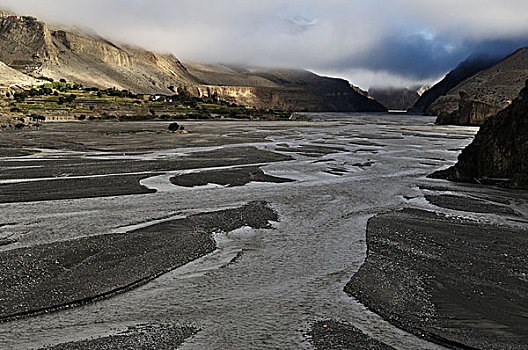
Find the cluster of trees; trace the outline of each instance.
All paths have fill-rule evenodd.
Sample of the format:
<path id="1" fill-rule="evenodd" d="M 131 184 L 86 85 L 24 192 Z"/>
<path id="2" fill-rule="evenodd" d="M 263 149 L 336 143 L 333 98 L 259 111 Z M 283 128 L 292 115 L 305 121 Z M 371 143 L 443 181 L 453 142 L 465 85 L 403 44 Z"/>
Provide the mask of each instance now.
<path id="1" fill-rule="evenodd" d="M 29 92 L 27 91 L 23 91 L 19 92 L 15 92 L 13 96 L 16 101 L 19 102 L 23 102 L 28 96 L 29 98 Z"/>
<path id="2" fill-rule="evenodd" d="M 52 89 L 48 87 L 43 87 L 39 89 L 36 89 L 34 88 L 28 91 L 29 96 L 33 97 L 36 96 L 51 95 L 54 93 L 53 89 Z"/>
<path id="3" fill-rule="evenodd" d="M 20 103 L 24 101 L 29 97 L 52 95 L 58 96 L 59 95 L 57 91 L 53 91 L 50 87 L 43 87 L 39 89 L 33 89 L 26 91 L 14 92 L 13 96 L 16 101 Z M 67 95 L 58 97 L 58 104 L 71 103 L 75 101 L 77 97 L 75 94 L 71 94 Z"/>
<path id="4" fill-rule="evenodd" d="M 75 83 L 75 84 L 65 82 L 67 81 L 63 79 L 59 80 L 61 81 L 56 81 L 49 83 L 43 85 L 43 87 L 52 89 L 56 90 L 60 92 L 67 93 L 71 90 L 82 90 L 84 85 Z"/>
<path id="5" fill-rule="evenodd" d="M 196 97 L 189 95 L 191 94 L 183 93 L 182 91 L 182 93 L 171 96 L 171 99 L 176 103 L 193 108 L 197 108 L 198 107 L 198 103 L 206 103 L 207 101 L 201 98 Z"/>
<path id="6" fill-rule="evenodd" d="M 58 104 L 61 105 L 65 103 L 72 103 L 76 100 L 77 96 L 74 94 L 70 94 L 65 96 L 60 96 L 58 99 Z"/>
<path id="7" fill-rule="evenodd" d="M 247 108 L 236 104 L 221 100 L 216 96 L 204 98 L 195 97 L 184 91 L 178 91 L 178 93 L 171 96 L 164 95 L 151 97 L 150 102 L 163 102 L 163 104 L 146 104 L 151 115 L 133 116 L 114 116 L 104 113 L 96 119 L 127 119 L 134 118 L 147 119 L 158 118 L 164 120 L 193 119 L 210 119 L 217 116 L 240 119 L 257 118 L 287 119 L 291 116 L 291 112 L 252 108 Z M 73 103 L 78 100 L 78 96 L 69 92 L 73 90 L 84 93 L 101 97 L 106 96 L 137 99 L 134 103 L 143 104 L 142 100 L 136 95 L 127 90 L 121 90 L 114 88 L 102 89 L 95 87 L 86 87 L 81 84 L 69 83 L 63 78 L 58 81 L 43 76 L 39 78 L 50 82 L 32 89 L 13 93 L 14 99 L 18 102 L 22 102 L 29 97 L 52 95 L 57 96 L 57 100 L 51 98 L 50 102 L 56 101 L 60 105 Z M 176 115 L 162 114 L 158 116 L 156 112 L 170 112 L 172 103 L 175 107 L 185 106 L 190 108 L 189 113 L 185 112 L 183 114 L 176 109 Z M 93 111 L 95 107 L 88 102 L 88 108 Z M 90 119 L 90 117 L 85 116 L 81 120 Z"/>
<path id="8" fill-rule="evenodd" d="M 45 80 L 52 83 L 54 82 L 54 79 L 44 76 L 39 76 L 38 79 L 41 80 Z"/>
<path id="9" fill-rule="evenodd" d="M 126 90 L 119 90 L 115 88 L 108 88 L 110 89 L 99 90 L 98 95 L 98 96 L 102 96 L 104 94 L 108 96 L 114 97 L 129 98 L 137 98 L 137 95 L 132 94 L 130 91 Z"/>

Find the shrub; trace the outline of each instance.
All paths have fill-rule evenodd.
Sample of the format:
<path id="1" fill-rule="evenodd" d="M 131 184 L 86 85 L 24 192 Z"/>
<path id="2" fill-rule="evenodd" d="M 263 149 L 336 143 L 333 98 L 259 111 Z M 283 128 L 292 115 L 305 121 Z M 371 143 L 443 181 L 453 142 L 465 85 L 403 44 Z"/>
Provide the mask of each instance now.
<path id="1" fill-rule="evenodd" d="M 14 99 L 18 102 L 23 102 L 28 96 L 30 94 L 26 91 L 22 91 L 24 92 L 16 92 L 14 95 Z"/>
<path id="2" fill-rule="evenodd" d="M 168 130 L 174 132 L 180 130 L 180 125 L 177 123 L 171 123 L 168 128 Z"/>
<path id="3" fill-rule="evenodd" d="M 44 87 L 40 89 L 41 96 L 42 95 L 51 95 L 53 94 L 53 90 L 51 88 L 47 87 Z"/>
<path id="4" fill-rule="evenodd" d="M 44 80 L 48 81 L 52 83 L 54 82 L 54 79 L 44 76 L 39 76 L 41 77 L 37 77 L 39 78 L 37 79 Z"/>
<path id="5" fill-rule="evenodd" d="M 69 103 L 73 103 L 77 97 L 75 94 L 71 94 L 67 96 L 66 95 L 65 102 Z"/>
<path id="6" fill-rule="evenodd" d="M 41 95 L 41 91 L 33 88 L 34 89 L 29 90 L 29 96 L 33 97 L 36 96 Z"/>
<path id="7" fill-rule="evenodd" d="M 208 113 L 200 112 L 198 113 L 189 113 L 187 114 L 187 118 L 192 119 L 210 119 L 211 117 L 212 116 Z"/>

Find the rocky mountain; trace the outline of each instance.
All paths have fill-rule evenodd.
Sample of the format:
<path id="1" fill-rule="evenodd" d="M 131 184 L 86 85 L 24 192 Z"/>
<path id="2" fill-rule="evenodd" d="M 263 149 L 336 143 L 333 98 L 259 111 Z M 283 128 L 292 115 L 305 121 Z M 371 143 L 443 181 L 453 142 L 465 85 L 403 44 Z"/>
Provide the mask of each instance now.
<path id="1" fill-rule="evenodd" d="M 418 91 L 420 88 L 413 89 L 403 88 L 394 88 L 391 87 L 387 88 L 373 88 L 369 89 L 369 95 L 377 101 L 379 102 L 390 110 L 406 111 L 412 107 L 417 101 L 420 97 Z"/>
<path id="2" fill-rule="evenodd" d="M 528 189 L 528 81 L 519 96 L 511 105 L 494 116 L 487 119 L 476 136 L 474 142 L 465 149 L 459 157 L 458 163 L 449 169 L 437 172 L 432 177 L 465 182 L 474 182 L 496 184 L 516 188 Z"/>
<path id="3" fill-rule="evenodd" d="M 201 86 L 186 86 L 187 92 L 200 97 L 214 95 L 240 103 L 260 106 L 266 108 L 275 108 L 314 111 L 333 111 L 340 112 L 351 111 L 384 112 L 388 110 L 377 102 L 361 93 L 346 80 L 319 76 L 309 71 L 289 69 L 267 69 L 235 66 L 204 64 L 185 62 L 188 72 L 200 81 Z"/>
<path id="4" fill-rule="evenodd" d="M 499 62 L 500 58 L 491 58 L 479 55 L 475 56 L 471 56 L 461 63 L 453 70 L 447 74 L 445 78 L 428 90 L 423 93 L 409 111 L 410 113 L 421 114 L 427 114 L 434 115 L 434 111 L 429 110 L 429 107 L 439 98 L 447 94 L 452 89 L 456 87 L 459 83 L 481 71 L 489 68 Z"/>
<path id="5" fill-rule="evenodd" d="M 491 67 L 476 74 L 458 84 L 445 95 L 437 99 L 428 109 L 428 113 L 439 116 L 437 123 L 442 124 L 475 125 L 482 125 L 487 118 L 510 105 L 519 93 L 528 77 L 528 48 L 522 48 Z"/>
<path id="6" fill-rule="evenodd" d="M 344 80 L 322 77 L 307 71 L 297 70 L 271 70 L 190 63 L 182 63 L 173 55 L 156 53 L 137 47 L 110 42 L 98 35 L 75 29 L 50 26 L 32 17 L 14 15 L 0 11 L 0 61 L 21 72 L 35 77 L 44 76 L 57 80 L 62 79 L 96 87 L 112 87 L 129 90 L 135 93 L 152 94 L 172 94 L 183 91 L 198 95 L 209 94 L 230 102 L 263 108 L 280 108 L 301 111 L 386 111 L 384 107 L 375 101 L 359 94 Z"/>

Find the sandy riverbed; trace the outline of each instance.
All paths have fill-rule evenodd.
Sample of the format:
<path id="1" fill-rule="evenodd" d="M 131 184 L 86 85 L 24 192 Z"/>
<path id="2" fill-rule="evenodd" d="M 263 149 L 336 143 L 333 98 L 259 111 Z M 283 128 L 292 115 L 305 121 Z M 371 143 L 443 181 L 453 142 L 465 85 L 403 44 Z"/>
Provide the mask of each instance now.
<path id="1" fill-rule="evenodd" d="M 108 344 L 136 339 L 155 345 L 159 338 L 138 326 L 167 327 L 183 349 L 278 348 L 312 349 L 351 348 L 368 344 L 383 349 L 443 349 L 430 341 L 473 345 L 474 338 L 488 339 L 511 325 L 504 315 L 524 312 L 522 299 L 493 314 L 491 326 L 473 334 L 471 324 L 484 324 L 473 305 L 461 311 L 448 302 L 454 298 L 465 305 L 466 292 L 482 286 L 479 305 L 489 300 L 485 283 L 504 284 L 494 295 L 506 289 L 505 300 L 526 286 L 524 260 L 512 253 L 527 242 L 517 239 L 526 227 L 526 193 L 455 184 L 425 178 L 431 172 L 454 163 L 458 152 L 471 141 L 476 129 L 433 126 L 433 118 L 384 115 L 314 115 L 319 122 L 189 122 L 189 135 L 167 134 L 164 122 L 44 124 L 39 130 L 11 131 L 2 134 L 0 172 L 0 241 L 0 255 L 10 272 L 2 282 L 4 316 L 73 305 L 91 296 L 115 296 L 87 305 L 0 324 L 0 340 L 13 350 L 59 345 L 59 349 L 90 344 Z M 464 275 L 486 270 L 480 265 L 490 261 L 479 244 L 496 234 L 501 235 L 498 246 L 513 258 L 496 255 L 490 279 L 469 279 Z M 142 279 L 148 283 L 118 295 L 105 293 Z M 410 235 L 409 254 L 401 256 L 403 244 L 393 230 Z M 502 337 L 514 349 L 519 349 L 519 337 Z M 499 266 L 517 271 L 506 282 Z M 385 234 L 383 250 L 376 256 L 379 232 Z M 422 246 L 423 240 L 446 245 L 439 256 L 434 244 Z M 451 246 L 472 254 L 451 257 Z M 201 330 L 189 339 L 177 329 Z M 360 304 L 342 290 L 354 275 L 346 290 L 359 298 Z M 449 323 L 454 320 L 461 331 L 454 335 Z M 524 331 L 522 321 L 507 333 Z M 376 274 L 380 261 L 386 263 L 383 275 Z M 442 283 L 450 292 L 443 294 L 435 282 Z M 464 283 L 444 284 L 446 278 L 452 281 L 461 278 Z M 120 338 L 128 329 L 138 330 Z M 332 326 L 320 330 L 321 323 Z M 422 327 L 433 324 L 434 331 Z M 409 300 L 408 295 L 423 296 Z"/>

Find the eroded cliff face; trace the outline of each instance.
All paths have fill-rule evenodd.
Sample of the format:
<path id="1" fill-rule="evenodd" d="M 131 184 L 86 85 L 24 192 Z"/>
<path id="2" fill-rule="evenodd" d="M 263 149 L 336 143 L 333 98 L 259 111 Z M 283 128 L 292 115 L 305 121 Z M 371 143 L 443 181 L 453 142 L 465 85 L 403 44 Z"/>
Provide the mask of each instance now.
<path id="1" fill-rule="evenodd" d="M 139 93 L 171 94 L 169 87 L 184 84 L 196 84 L 197 82 L 174 56 L 153 53 L 143 49 L 130 46 L 116 44 L 94 34 L 88 34 L 76 29 L 51 28 L 46 24 L 31 17 L 23 17 L 0 12 L 0 61 L 24 73 L 36 76 L 44 75 L 57 80 L 62 78 L 87 85 L 104 88 L 113 87 L 130 90 Z"/>
<path id="2" fill-rule="evenodd" d="M 197 86 L 182 86 L 177 89 L 180 93 L 183 92 L 196 97 L 204 97 L 208 98 L 213 97 L 226 102 L 252 107 L 268 109 L 273 109 L 316 112 L 319 111 L 324 111 L 324 101 L 321 97 L 302 89 L 294 88 L 249 87 L 241 86 L 215 86 L 199 85 Z"/>
<path id="3" fill-rule="evenodd" d="M 519 96 L 511 105 L 494 116 L 487 119 L 476 136 L 474 141 L 462 153 L 457 164 L 449 169 L 437 172 L 432 177 L 465 182 L 474 182 L 503 185 L 508 187 L 528 189 L 528 84 L 521 92 Z"/>
<path id="4" fill-rule="evenodd" d="M 528 48 L 523 48 L 510 55 L 492 67 L 482 71 L 461 82 L 444 96 L 438 98 L 427 110 L 427 114 L 441 116 L 437 122 L 442 124 L 473 125 L 482 125 L 486 118 L 509 106 L 523 87 L 528 75 Z"/>
<path id="5" fill-rule="evenodd" d="M 62 45 L 66 49 L 70 51 L 74 54 L 91 56 L 95 59 L 99 60 L 108 64 L 123 67 L 132 67 L 132 57 L 122 50 L 110 42 L 102 40 L 98 40 L 69 33 L 63 30 L 59 30 L 53 33 L 57 46 Z"/>
<path id="6" fill-rule="evenodd" d="M 172 55 L 155 53 L 138 47 L 115 44 L 95 35 L 90 35 L 83 33 L 73 33 L 62 30 L 53 31 L 53 42 L 60 52 L 57 64 L 45 64 L 42 69 L 42 74 L 55 79 L 64 78 L 68 80 L 82 83 L 89 86 L 104 87 L 113 87 L 130 90 L 136 93 L 164 94 L 168 95 L 172 93 L 171 87 L 180 85 L 197 84 L 197 80 L 188 73 L 186 69 L 177 58 Z"/>
<path id="7" fill-rule="evenodd" d="M 458 100 L 453 100 L 451 103 L 458 105 L 453 112 L 449 113 L 444 111 L 439 112 L 436 123 L 442 125 L 462 125 L 475 126 L 482 125 L 488 118 L 497 114 L 501 110 L 511 103 L 507 103 L 502 106 L 496 106 L 485 103 L 469 97 L 469 96 L 462 91 Z"/>
<path id="8" fill-rule="evenodd" d="M 28 66 L 32 64 L 39 64 L 44 61 L 56 61 L 58 56 L 58 51 L 53 44 L 51 32 L 46 24 L 31 18 L 27 17 L 26 18 L 13 15 L 7 15 L 0 18 L 0 48 L 0 60 L 9 65 L 19 67 Z"/>

